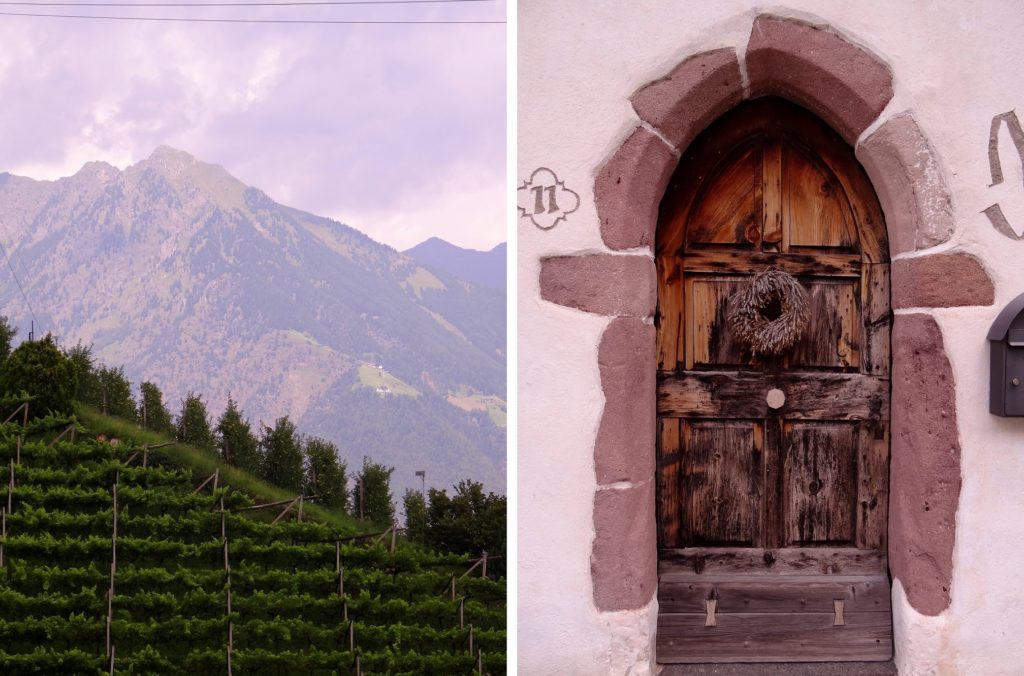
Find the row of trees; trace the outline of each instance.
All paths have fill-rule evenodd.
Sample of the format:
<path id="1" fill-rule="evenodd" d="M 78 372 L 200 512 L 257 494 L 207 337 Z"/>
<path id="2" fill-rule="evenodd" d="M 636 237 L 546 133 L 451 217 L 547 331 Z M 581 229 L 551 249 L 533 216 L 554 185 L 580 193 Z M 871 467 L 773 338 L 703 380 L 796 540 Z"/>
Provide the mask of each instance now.
<path id="1" fill-rule="evenodd" d="M 15 350 L 11 347 L 16 331 L 0 316 L 0 392 L 30 394 L 35 412 L 72 413 L 74 400 L 93 406 L 105 414 L 131 420 L 150 430 L 173 436 L 179 441 L 219 455 L 226 462 L 283 489 L 317 496 L 317 504 L 351 513 L 375 523 L 391 524 L 396 514 L 389 485 L 393 469 L 364 458 L 362 469 L 354 478 L 355 488 L 350 492 L 347 466 L 334 443 L 319 437 L 302 435 L 287 415 L 277 419 L 272 427 L 261 424 L 257 434 L 231 397 L 221 417 L 213 425 L 201 395 L 189 391 L 177 416 L 172 416 L 156 383 L 141 382 L 137 401 L 122 367 L 108 367 L 93 358 L 91 346 L 80 344 L 63 351 L 49 333 L 42 340 L 24 341 Z"/>
<path id="2" fill-rule="evenodd" d="M 360 472 L 353 477 L 354 488 L 349 489 L 349 471 L 335 444 L 320 437 L 302 435 L 286 414 L 255 432 L 232 397 L 214 425 L 200 394 L 188 392 L 176 417 L 171 415 L 155 382 L 141 382 L 137 400 L 122 367 L 101 365 L 93 358 L 91 346 L 78 345 L 64 351 L 48 333 L 42 340 L 26 341 L 11 350 L 16 331 L 0 316 L 0 394 L 28 393 L 34 412 L 71 413 L 74 399 L 92 406 L 109 415 L 131 420 L 150 430 L 169 435 L 182 442 L 219 455 L 222 460 L 286 490 L 317 496 L 317 503 L 384 525 L 394 522 L 395 510 L 389 483 L 394 469 L 364 458 Z M 404 496 L 408 538 L 439 550 L 472 554 L 487 550 L 491 556 L 505 556 L 506 533 L 506 497 L 484 492 L 481 483 L 462 481 L 450 497 L 446 490 L 407 491 Z"/>

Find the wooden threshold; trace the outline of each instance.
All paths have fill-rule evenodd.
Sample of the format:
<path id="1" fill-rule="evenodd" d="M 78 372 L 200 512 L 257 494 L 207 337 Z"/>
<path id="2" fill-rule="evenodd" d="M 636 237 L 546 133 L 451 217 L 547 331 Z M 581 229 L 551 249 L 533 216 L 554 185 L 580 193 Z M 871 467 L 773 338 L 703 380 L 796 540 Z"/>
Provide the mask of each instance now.
<path id="1" fill-rule="evenodd" d="M 891 590 L 883 556 L 874 550 L 808 549 L 767 550 L 749 549 L 689 549 L 663 551 L 659 564 L 657 661 L 661 663 L 850 662 L 888 661 L 893 657 Z"/>

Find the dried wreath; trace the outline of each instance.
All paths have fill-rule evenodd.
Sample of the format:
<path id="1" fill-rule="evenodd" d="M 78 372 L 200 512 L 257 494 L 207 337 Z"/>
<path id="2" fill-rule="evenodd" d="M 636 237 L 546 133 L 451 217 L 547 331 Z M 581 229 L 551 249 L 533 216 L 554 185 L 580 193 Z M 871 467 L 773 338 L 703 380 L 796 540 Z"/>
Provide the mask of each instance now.
<path id="1" fill-rule="evenodd" d="M 727 318 L 735 337 L 749 346 L 754 356 L 760 354 L 777 355 L 794 345 L 802 335 L 809 321 L 809 300 L 806 292 L 794 277 L 772 266 L 754 275 L 748 284 L 734 294 L 730 300 Z"/>

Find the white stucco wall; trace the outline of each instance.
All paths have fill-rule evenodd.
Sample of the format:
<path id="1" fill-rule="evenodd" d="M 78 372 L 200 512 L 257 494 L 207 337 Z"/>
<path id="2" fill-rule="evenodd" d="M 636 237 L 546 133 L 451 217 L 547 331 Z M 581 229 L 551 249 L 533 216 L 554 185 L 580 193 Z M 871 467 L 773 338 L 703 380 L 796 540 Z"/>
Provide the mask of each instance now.
<path id="1" fill-rule="evenodd" d="M 627 99 L 638 87 L 662 75 L 688 55 L 712 48 L 733 47 L 742 55 L 755 14 L 762 12 L 824 21 L 891 66 L 896 95 L 879 119 L 910 109 L 935 149 L 954 200 L 956 232 L 950 241 L 918 255 L 956 249 L 980 257 L 996 285 L 995 306 L 928 310 L 941 326 L 955 378 L 964 477 L 957 520 L 951 606 L 938 617 L 924 617 L 910 608 L 898 583 L 893 592 L 900 674 L 1024 674 L 1024 461 L 1024 419 L 1002 419 L 988 414 L 988 345 L 984 336 L 999 310 L 1024 289 L 1024 241 L 1012 241 L 995 231 L 981 211 L 998 200 L 1017 233 L 1024 229 L 1024 183 L 1009 138 L 1002 145 L 1004 185 L 989 189 L 988 140 L 992 116 L 1017 108 L 1024 121 L 1024 5 L 1017 0 L 997 2 L 929 2 L 922 0 L 794 0 L 785 5 L 757 6 L 745 0 L 664 1 L 520 0 L 518 31 L 518 175 L 521 183 L 538 167 L 550 167 L 581 199 L 580 208 L 552 229 L 543 232 L 526 219 L 518 221 L 519 288 L 518 443 L 518 657 L 520 674 L 648 673 L 656 603 L 636 612 L 598 614 L 593 601 L 589 562 L 593 535 L 594 443 L 603 403 L 597 366 L 597 343 L 608 320 L 541 301 L 538 281 L 539 259 L 549 255 L 604 251 L 593 200 L 594 173 L 638 122 Z"/>

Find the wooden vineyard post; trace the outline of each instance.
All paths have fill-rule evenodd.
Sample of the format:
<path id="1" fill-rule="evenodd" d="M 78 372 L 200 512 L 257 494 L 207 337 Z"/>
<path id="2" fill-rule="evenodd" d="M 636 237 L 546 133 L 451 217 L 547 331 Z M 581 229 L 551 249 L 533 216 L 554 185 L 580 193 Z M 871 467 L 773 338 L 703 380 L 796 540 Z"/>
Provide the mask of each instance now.
<path id="1" fill-rule="evenodd" d="M 356 676 L 362 676 L 360 655 L 359 657 L 358 654 L 355 659 Z"/>
<path id="2" fill-rule="evenodd" d="M 487 562 L 488 556 L 486 551 L 482 551 L 482 557 L 481 561 L 482 563 L 481 567 L 482 569 L 481 576 L 485 578 L 487 577 Z"/>
<path id="3" fill-rule="evenodd" d="M 4 567 L 4 545 L 6 538 L 6 509 L 0 509 L 0 520 L 2 520 L 2 533 L 0 533 L 0 567 Z"/>
<path id="4" fill-rule="evenodd" d="M 469 654 L 472 655 L 473 653 L 473 633 L 474 635 L 473 625 L 470 623 L 468 626 L 469 630 L 468 637 L 468 642 Z"/>
<path id="5" fill-rule="evenodd" d="M 354 651 L 354 622 L 350 621 L 349 623 L 348 642 L 348 647 L 350 652 Z"/>
<path id="6" fill-rule="evenodd" d="M 340 557 L 340 540 L 336 540 L 336 573 L 338 577 L 338 596 L 343 599 L 344 597 L 343 570 Z"/>
<path id="7" fill-rule="evenodd" d="M 454 574 L 451 579 L 450 586 L 451 599 L 454 601 L 456 597 L 456 582 Z"/>
<path id="8" fill-rule="evenodd" d="M 108 612 L 106 622 L 106 653 L 111 661 L 111 673 L 113 669 L 113 648 L 111 636 L 112 624 L 112 605 L 114 594 L 114 586 L 116 571 L 116 549 L 118 516 L 117 493 L 117 488 L 119 480 L 119 471 L 115 473 L 115 481 L 112 488 L 112 551 L 110 573 L 110 582 L 108 592 Z"/>
<path id="9" fill-rule="evenodd" d="M 461 597 L 459 601 L 459 616 L 460 630 L 465 628 L 464 618 L 465 597 Z"/>
<path id="10" fill-rule="evenodd" d="M 298 508 L 297 521 L 301 523 L 302 519 L 303 507 L 303 496 L 300 495 L 298 504 Z"/>
<path id="11" fill-rule="evenodd" d="M 394 554 L 396 547 L 397 522 L 393 522 L 391 530 L 390 553 Z"/>
<path id="12" fill-rule="evenodd" d="M 222 531 L 223 545 L 223 561 L 226 578 L 226 607 L 228 619 L 228 638 L 226 656 L 227 671 L 228 676 L 232 676 L 233 631 L 233 622 L 231 618 L 232 607 L 231 600 L 231 576 L 229 560 L 228 541 L 225 532 L 225 528 L 223 504 L 223 498 L 221 498 Z"/>
<path id="13" fill-rule="evenodd" d="M 478 649 L 477 653 L 476 670 L 478 674 L 484 674 L 483 665 L 482 655 L 482 651 Z"/>
<path id="14" fill-rule="evenodd" d="M 10 466 L 10 475 L 8 487 L 7 506 L 7 513 L 12 513 L 12 503 L 14 486 L 15 476 L 15 466 L 12 458 Z"/>
<path id="15" fill-rule="evenodd" d="M 23 435 L 19 435 L 17 440 L 16 453 L 16 464 L 20 467 L 20 453 L 23 441 Z"/>

